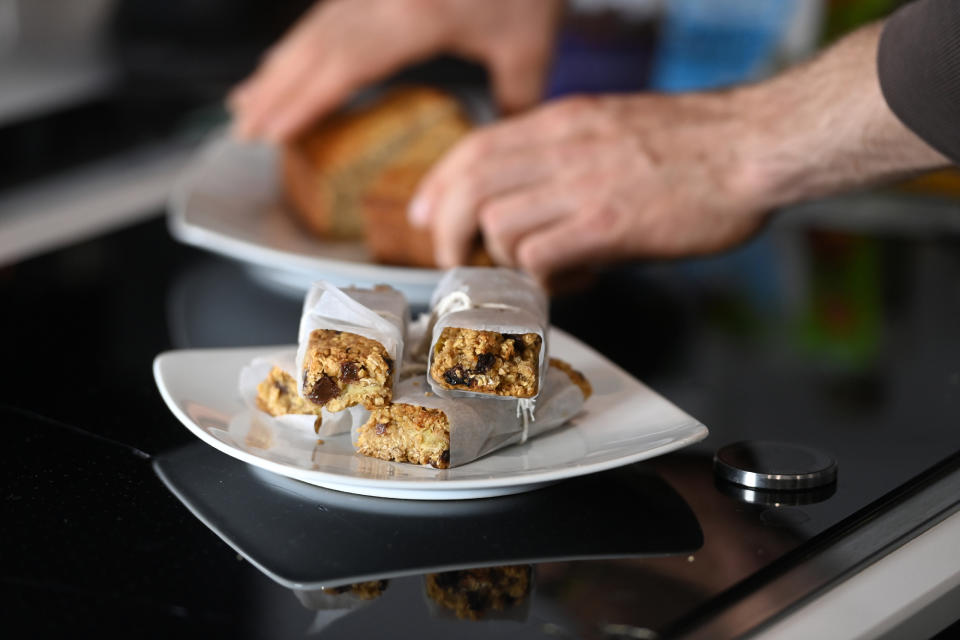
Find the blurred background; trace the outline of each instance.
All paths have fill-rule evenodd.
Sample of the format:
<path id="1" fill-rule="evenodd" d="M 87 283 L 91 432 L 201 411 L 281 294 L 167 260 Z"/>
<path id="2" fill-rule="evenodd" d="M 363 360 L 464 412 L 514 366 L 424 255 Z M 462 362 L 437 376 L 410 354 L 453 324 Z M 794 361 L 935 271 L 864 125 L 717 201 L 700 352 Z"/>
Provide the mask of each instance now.
<path id="1" fill-rule="evenodd" d="M 305 0 L 167 0 L 0 0 L 0 207 L 0 266 L 162 212 L 169 189 L 203 140 L 228 121 L 221 101 L 228 90 L 254 68 L 261 53 L 282 35 L 311 3 Z M 682 91 L 716 87 L 758 79 L 808 56 L 843 33 L 896 8 L 897 0 L 571 0 L 557 43 L 547 99 L 572 93 L 644 90 Z M 951 216 L 938 209 L 905 222 L 902 215 L 885 216 L 869 203 L 840 217 L 811 205 L 783 217 L 818 226 L 919 224 L 952 230 Z M 483 70 L 458 60 L 437 60 L 412 71 L 439 81 L 484 84 Z M 949 172 L 908 185 L 913 192 L 951 196 L 960 193 L 955 176 Z"/>

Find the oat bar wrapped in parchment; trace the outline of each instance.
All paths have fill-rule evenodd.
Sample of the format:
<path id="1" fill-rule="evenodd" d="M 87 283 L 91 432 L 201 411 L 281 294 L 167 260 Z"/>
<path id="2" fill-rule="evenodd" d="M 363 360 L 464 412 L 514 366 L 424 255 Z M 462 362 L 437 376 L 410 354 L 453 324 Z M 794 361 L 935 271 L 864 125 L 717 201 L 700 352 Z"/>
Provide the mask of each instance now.
<path id="1" fill-rule="evenodd" d="M 370 414 L 361 406 L 352 407 L 348 410 L 334 413 L 305 400 L 300 395 L 295 377 L 291 374 L 295 369 L 295 350 L 289 349 L 268 356 L 255 358 L 241 370 L 238 383 L 238 390 L 245 404 L 265 423 L 277 429 L 294 429 L 308 434 L 311 429 L 318 437 L 328 437 L 350 432 L 353 426 L 363 424 Z"/>
<path id="2" fill-rule="evenodd" d="M 541 286 L 524 274 L 513 269 L 462 267 L 448 271 L 437 286 L 431 301 L 433 321 L 428 367 L 430 385 L 437 394 L 449 396 L 455 391 L 470 395 L 501 396 L 522 399 L 533 399 L 539 396 L 546 368 L 548 313 L 547 297 Z"/>
<path id="3" fill-rule="evenodd" d="M 389 404 L 393 394 L 395 365 L 402 361 L 406 327 L 409 316 L 408 304 L 402 293 L 382 284 L 372 289 L 338 288 L 324 281 L 313 285 L 306 298 L 300 323 L 296 362 L 300 395 L 312 403 L 334 412 L 356 405 L 372 408 Z"/>
<path id="4" fill-rule="evenodd" d="M 503 447 L 518 443 L 562 425 L 578 413 L 592 390 L 584 377 L 565 363 L 555 359 L 548 371 L 532 418 L 518 411 L 517 403 L 498 398 L 466 397 L 452 398 L 439 396 L 428 391 L 419 377 L 407 379 L 399 384 L 392 404 L 372 410 L 368 421 L 355 431 L 354 440 L 358 453 L 385 460 L 426 464 L 439 468 L 462 465 Z"/>

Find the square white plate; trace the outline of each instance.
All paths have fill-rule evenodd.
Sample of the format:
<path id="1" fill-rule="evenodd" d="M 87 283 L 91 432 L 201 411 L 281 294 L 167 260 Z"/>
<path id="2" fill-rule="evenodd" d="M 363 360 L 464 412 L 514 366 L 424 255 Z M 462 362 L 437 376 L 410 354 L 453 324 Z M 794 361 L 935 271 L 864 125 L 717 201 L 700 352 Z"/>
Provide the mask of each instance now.
<path id="1" fill-rule="evenodd" d="M 614 468 L 670 452 L 707 437 L 707 428 L 583 343 L 555 327 L 549 335 L 551 355 L 566 360 L 586 375 L 595 390 L 580 415 L 563 427 L 516 446 L 505 448 L 468 464 L 446 470 L 378 460 L 356 454 L 348 434 L 325 438 L 320 443 L 313 432 L 269 425 L 243 404 L 237 392 L 239 370 L 255 357 L 268 355 L 286 347 L 270 347 L 173 351 L 160 354 L 153 363 L 156 383 L 169 408 L 196 436 L 221 451 L 258 467 L 315 485 L 346 492 L 381 497 L 429 500 L 480 498 L 531 490 L 560 480 Z"/>

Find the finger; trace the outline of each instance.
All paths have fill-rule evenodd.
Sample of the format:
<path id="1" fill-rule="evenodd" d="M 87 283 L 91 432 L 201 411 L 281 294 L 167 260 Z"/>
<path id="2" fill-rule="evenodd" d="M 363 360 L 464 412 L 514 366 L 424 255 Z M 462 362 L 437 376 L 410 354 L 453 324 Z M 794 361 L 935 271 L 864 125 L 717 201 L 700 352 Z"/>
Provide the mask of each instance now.
<path id="1" fill-rule="evenodd" d="M 343 72 L 339 60 L 329 60 L 327 64 L 308 72 L 301 82 L 293 85 L 287 94 L 266 116 L 263 122 L 263 136 L 270 141 L 281 142 L 289 139 L 314 122 L 333 111 L 366 81 L 366 77 L 353 75 Z"/>
<path id="2" fill-rule="evenodd" d="M 292 79 L 299 78 L 318 55 L 317 48 L 324 43 L 323 33 L 330 30 L 324 26 L 336 17 L 335 5 L 317 4 L 308 11 L 287 32 L 282 39 L 264 52 L 254 72 L 231 91 L 226 102 L 235 113 L 237 132 L 250 137 L 256 133 L 264 112 L 268 112 L 286 92 L 284 88 L 289 86 Z"/>
<path id="3" fill-rule="evenodd" d="M 562 219 L 559 223 L 529 235 L 521 240 L 516 250 L 518 265 L 541 282 L 548 282 L 552 274 L 583 265 L 608 263 L 616 259 L 617 253 L 611 233 L 613 226 L 605 220 L 601 209 L 594 214 L 584 215 L 583 213 Z"/>
<path id="4" fill-rule="evenodd" d="M 242 97 L 236 100 L 238 127 L 238 132 L 245 137 L 257 137 L 262 136 L 271 117 L 281 105 L 301 98 L 300 93 L 305 82 L 310 76 L 310 69 L 317 66 L 315 52 L 303 50 L 301 55 L 285 58 L 284 64 L 270 63 L 255 75 L 245 87 Z"/>
<path id="5" fill-rule="evenodd" d="M 480 209 L 489 198 L 526 186 L 546 180 L 554 171 L 553 164 L 542 149 L 532 152 L 509 154 L 487 158 L 470 167 L 445 185 L 431 214 L 436 258 L 441 265 L 450 266 L 463 263 L 469 253 L 479 226 L 478 216 Z"/>
<path id="6" fill-rule="evenodd" d="M 537 145 L 535 140 L 524 140 L 518 118 L 487 126 L 475 131 L 461 141 L 435 164 L 421 181 L 411 202 L 408 214 L 409 221 L 415 226 L 420 227 L 430 226 L 435 218 L 438 205 L 445 191 L 473 169 L 485 163 L 487 159 L 501 157 L 505 154 L 525 146 L 529 148 Z"/>
<path id="7" fill-rule="evenodd" d="M 482 208 L 479 214 L 480 224 L 486 249 L 496 263 L 514 267 L 518 265 L 516 249 L 523 238 L 574 213 L 577 205 L 570 196 L 562 192 L 555 181 L 549 181 L 523 188 L 488 201 Z"/>
<path id="8" fill-rule="evenodd" d="M 435 206 L 446 184 L 465 172 L 472 165 L 487 157 L 494 157 L 505 152 L 540 147 L 567 139 L 575 140 L 599 131 L 598 122 L 604 120 L 595 113 L 600 109 L 600 103 L 590 98 L 573 98 L 550 105 L 545 105 L 534 110 L 479 129 L 462 141 L 436 164 L 421 182 L 411 203 L 408 218 L 414 226 L 428 226 L 431 222 Z"/>

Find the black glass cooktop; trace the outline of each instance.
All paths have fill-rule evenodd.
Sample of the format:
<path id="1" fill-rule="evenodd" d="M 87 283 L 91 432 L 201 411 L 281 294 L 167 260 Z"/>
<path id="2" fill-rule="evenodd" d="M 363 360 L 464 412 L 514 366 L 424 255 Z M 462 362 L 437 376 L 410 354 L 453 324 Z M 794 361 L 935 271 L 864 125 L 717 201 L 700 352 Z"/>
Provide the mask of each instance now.
<path id="1" fill-rule="evenodd" d="M 774 226 L 747 247 L 720 259 L 633 266 L 600 276 L 590 290 L 553 300 L 554 323 L 585 340 L 711 428 L 710 438 L 688 449 L 610 473 L 560 484 L 532 494 L 465 504 L 419 506 L 336 494 L 253 470 L 201 444 L 166 410 L 151 377 L 151 359 L 166 349 L 287 343 L 295 336 L 301 301 L 258 286 L 245 267 L 172 242 L 161 218 L 0 269 L 2 376 L 0 410 L 7 445 L 2 452 L 3 597 L 11 624 L 43 634 L 122 632 L 161 637 L 206 634 L 237 637 L 422 637 L 424 633 L 466 637 L 619 638 L 734 635 L 754 627 L 924 527 L 955 505 L 960 429 L 960 242 L 951 237 L 850 234 Z M 740 440 L 788 441 L 822 450 L 838 461 L 838 479 L 832 490 L 801 502 L 751 500 L 716 483 L 711 456 L 719 447 Z"/>

